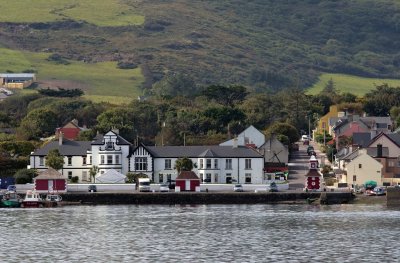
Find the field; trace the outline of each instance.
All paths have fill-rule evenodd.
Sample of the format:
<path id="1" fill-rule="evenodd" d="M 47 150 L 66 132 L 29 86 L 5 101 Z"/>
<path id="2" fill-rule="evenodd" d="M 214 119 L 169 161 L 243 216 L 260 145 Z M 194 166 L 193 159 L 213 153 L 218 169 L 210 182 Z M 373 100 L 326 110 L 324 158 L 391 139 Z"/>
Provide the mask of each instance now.
<path id="1" fill-rule="evenodd" d="M 4 48 L 0 48 L 0 72 L 12 71 L 13 72 L 20 72 L 28 70 L 33 70 L 37 72 L 37 78 L 40 86 L 45 88 L 48 87 L 75 88 L 79 88 L 83 90 L 88 98 L 92 98 L 96 101 L 125 101 L 136 97 L 141 94 L 140 87 L 144 80 L 140 68 L 132 69 L 118 69 L 115 62 L 87 63 L 68 60 L 69 64 L 58 64 L 52 61 L 47 60 L 49 53 L 37 53 L 16 51 Z"/>
<path id="2" fill-rule="evenodd" d="M 143 24 L 144 20 L 144 16 L 140 14 L 132 7 L 124 4 L 117 0 L 97 1 L 99 0 L 35 0 L 33 5 L 31 0 L 15 0 L 11 1 L 4 1 L 0 2 L 0 21 L 20 23 L 45 22 L 50 22 L 65 19 L 70 19 L 78 21 L 85 21 L 100 26 L 114 26 L 137 25 Z M 28 5 L 30 10 L 25 10 Z"/>
<path id="3" fill-rule="evenodd" d="M 340 92 L 349 92 L 361 97 L 365 94 L 374 89 L 376 85 L 381 85 L 385 83 L 392 87 L 400 87 L 400 80 L 394 79 L 365 78 L 348 75 L 340 74 L 322 74 L 319 78 L 319 80 L 314 86 L 307 90 L 307 94 L 314 95 L 318 94 L 323 89 L 330 79 L 332 79 L 335 85 L 336 89 Z"/>

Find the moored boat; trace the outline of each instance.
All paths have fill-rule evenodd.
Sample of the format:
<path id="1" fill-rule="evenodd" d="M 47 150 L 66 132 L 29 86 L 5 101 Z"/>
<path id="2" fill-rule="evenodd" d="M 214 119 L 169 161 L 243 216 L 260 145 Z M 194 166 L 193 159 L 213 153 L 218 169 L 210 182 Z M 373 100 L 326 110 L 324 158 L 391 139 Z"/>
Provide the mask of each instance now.
<path id="1" fill-rule="evenodd" d="M 35 191 L 29 190 L 28 190 L 23 201 L 22 202 L 21 207 L 28 208 L 34 208 L 43 207 L 44 205 L 44 201 L 40 195 L 40 194 Z"/>
<path id="2" fill-rule="evenodd" d="M 12 191 L 13 192 L 6 192 L 3 196 L 1 200 L 1 206 L 4 207 L 20 207 L 21 205 L 22 199 L 17 193 Z"/>
<path id="3" fill-rule="evenodd" d="M 47 194 L 44 204 L 47 207 L 53 207 L 60 206 L 62 202 L 62 197 L 60 195 L 54 194 Z"/>

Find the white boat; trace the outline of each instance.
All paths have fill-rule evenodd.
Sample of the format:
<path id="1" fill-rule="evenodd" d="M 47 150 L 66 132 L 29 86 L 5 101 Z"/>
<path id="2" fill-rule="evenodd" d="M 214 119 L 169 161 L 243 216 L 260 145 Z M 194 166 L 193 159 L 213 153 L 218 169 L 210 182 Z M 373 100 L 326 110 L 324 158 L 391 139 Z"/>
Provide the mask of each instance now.
<path id="1" fill-rule="evenodd" d="M 60 206 L 62 201 L 62 197 L 60 195 L 54 194 L 47 194 L 46 197 L 44 204 L 47 207 L 51 207 Z"/>
<path id="2" fill-rule="evenodd" d="M 43 207 L 44 205 L 44 201 L 40 195 L 40 194 L 35 191 L 29 190 L 26 193 L 24 200 L 22 202 L 21 207 L 26 208 L 34 208 Z"/>

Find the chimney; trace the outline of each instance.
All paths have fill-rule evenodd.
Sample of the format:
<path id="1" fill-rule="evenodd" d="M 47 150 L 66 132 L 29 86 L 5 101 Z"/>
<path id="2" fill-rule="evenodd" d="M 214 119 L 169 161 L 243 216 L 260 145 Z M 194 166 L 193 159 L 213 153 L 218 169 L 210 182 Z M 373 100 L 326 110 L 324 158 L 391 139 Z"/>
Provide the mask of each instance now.
<path id="1" fill-rule="evenodd" d="M 233 140 L 233 148 L 238 148 L 238 139 L 236 136 Z"/>
<path id="2" fill-rule="evenodd" d="M 63 133 L 61 130 L 59 133 L 59 139 L 58 137 L 59 141 L 59 145 L 60 147 L 63 143 Z"/>
<path id="3" fill-rule="evenodd" d="M 382 149 L 382 144 L 378 144 L 377 147 L 377 156 L 375 157 L 380 158 L 382 158 L 383 153 L 381 152 L 383 152 Z"/>

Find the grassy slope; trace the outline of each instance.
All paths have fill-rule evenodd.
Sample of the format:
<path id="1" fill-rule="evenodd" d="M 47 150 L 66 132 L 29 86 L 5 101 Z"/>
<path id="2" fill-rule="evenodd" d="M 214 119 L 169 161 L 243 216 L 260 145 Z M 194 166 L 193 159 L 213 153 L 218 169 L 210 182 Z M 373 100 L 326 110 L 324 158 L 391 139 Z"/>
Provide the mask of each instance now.
<path id="1" fill-rule="evenodd" d="M 144 16 L 138 14 L 134 8 L 126 5 L 117 0 L 97 1 L 99 0 L 35 0 L 33 5 L 31 0 L 15 0 L 11 1 L 4 1 L 0 2 L 0 21 L 14 22 L 18 23 L 25 22 L 49 22 L 62 19 L 83 20 L 99 26 L 114 26 L 139 25 L 144 22 Z M 26 12 L 26 7 L 29 6 L 29 15 L 26 15 L 20 11 Z"/>
<path id="2" fill-rule="evenodd" d="M 140 68 L 127 70 L 117 69 L 115 62 L 105 62 L 89 64 L 82 62 L 70 61 L 69 65 L 56 64 L 47 60 L 49 53 L 38 53 L 14 51 L 9 49 L 0 48 L 0 71 L 10 70 L 16 72 L 20 72 L 29 69 L 33 69 L 37 71 L 39 81 L 45 79 L 53 81 L 62 80 L 73 80 L 72 85 L 79 83 L 82 84 L 83 89 L 88 97 L 97 101 L 101 100 L 108 101 L 110 100 L 115 101 L 112 97 L 116 97 L 135 98 L 140 92 L 138 88 L 144 80 Z"/>
<path id="3" fill-rule="evenodd" d="M 390 86 L 395 87 L 400 87 L 400 80 L 390 79 L 366 78 L 359 77 L 341 74 L 322 74 L 319 79 L 317 83 L 309 89 L 307 90 L 307 94 L 314 95 L 319 93 L 323 89 L 330 79 L 333 80 L 338 91 L 343 92 L 349 92 L 354 94 L 360 97 L 370 91 L 374 89 L 376 85 L 381 85 L 386 83 Z"/>

